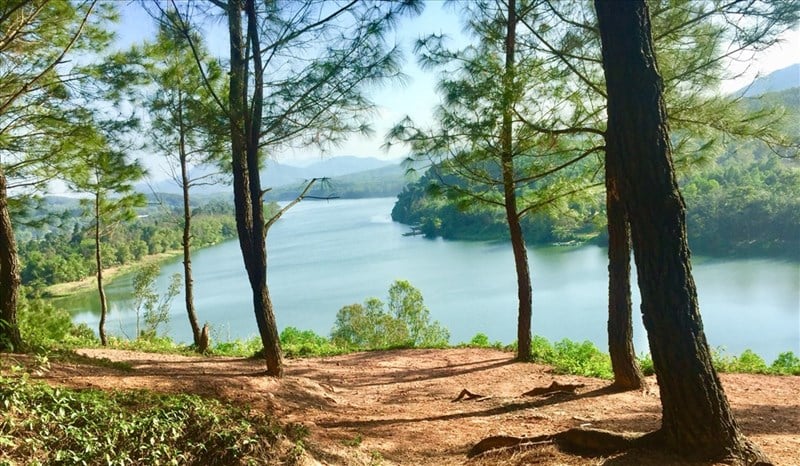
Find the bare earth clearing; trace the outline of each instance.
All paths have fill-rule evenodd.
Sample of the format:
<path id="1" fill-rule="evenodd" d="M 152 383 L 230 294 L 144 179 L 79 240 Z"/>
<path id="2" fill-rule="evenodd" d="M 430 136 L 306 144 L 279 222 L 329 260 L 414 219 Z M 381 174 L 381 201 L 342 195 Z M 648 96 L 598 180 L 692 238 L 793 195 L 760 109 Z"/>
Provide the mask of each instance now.
<path id="1" fill-rule="evenodd" d="M 263 362 L 248 359 L 188 357 L 113 350 L 89 349 L 80 351 L 84 356 L 129 362 L 134 370 L 126 372 L 90 366 L 55 364 L 38 379 L 75 388 L 130 389 L 194 393 L 271 411 L 283 422 L 300 422 L 311 431 L 305 447 L 318 463 L 337 465 L 489 465 L 500 464 L 591 465 L 690 464 L 649 451 L 635 451 L 604 458 L 565 455 L 551 445 L 516 453 L 495 454 L 468 460 L 465 455 L 476 442 L 491 435 L 535 436 L 554 433 L 572 427 L 585 426 L 620 431 L 649 431 L 658 427 L 661 412 L 654 378 L 648 378 L 649 389 L 643 392 L 609 393 L 606 381 L 580 377 L 555 375 L 544 365 L 514 363 L 512 353 L 484 349 L 410 350 L 359 353 L 334 357 L 287 361 L 287 378 L 278 381 L 263 376 Z M 800 465 L 800 378 L 723 373 L 722 380 L 735 414 L 744 430 L 777 465 Z M 520 395 L 533 388 L 548 386 L 552 381 L 586 384 L 575 393 L 543 397 L 527 397 Z M 464 389 L 488 397 L 481 400 L 451 401 Z M 9 360 L 23 358 L 17 355 L 3 356 L 3 367 Z"/>

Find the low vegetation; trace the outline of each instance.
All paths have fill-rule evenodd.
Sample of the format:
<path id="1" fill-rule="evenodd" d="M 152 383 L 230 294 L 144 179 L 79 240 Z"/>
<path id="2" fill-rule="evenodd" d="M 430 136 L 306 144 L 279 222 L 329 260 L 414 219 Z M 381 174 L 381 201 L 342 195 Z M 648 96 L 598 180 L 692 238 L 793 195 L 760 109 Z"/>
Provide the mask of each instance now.
<path id="1" fill-rule="evenodd" d="M 299 430 L 282 428 L 275 420 L 261 413 L 193 395 L 166 395 L 143 391 L 111 392 L 57 388 L 31 381 L 25 372 L 15 376 L 0 377 L 0 397 L 3 401 L 4 419 L 0 426 L 0 464 L 16 464 L 18 460 L 30 464 L 185 464 L 189 465 L 290 464 L 299 454 L 293 447 L 275 448 L 283 439 L 301 443 L 303 438 L 286 438 Z"/>

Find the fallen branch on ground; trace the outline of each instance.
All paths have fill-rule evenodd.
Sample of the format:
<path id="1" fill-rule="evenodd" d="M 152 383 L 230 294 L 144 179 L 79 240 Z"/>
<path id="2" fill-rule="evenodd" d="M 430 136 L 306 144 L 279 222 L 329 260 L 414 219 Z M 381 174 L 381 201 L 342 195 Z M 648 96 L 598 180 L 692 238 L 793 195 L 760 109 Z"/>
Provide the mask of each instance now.
<path id="1" fill-rule="evenodd" d="M 522 396 L 534 396 L 553 395 L 559 393 L 564 393 L 575 394 L 577 389 L 585 387 L 585 384 L 563 384 L 553 381 L 549 387 L 537 387 L 529 391 L 522 394 Z"/>
<path id="2" fill-rule="evenodd" d="M 488 398 L 486 396 L 470 392 L 466 389 L 463 389 L 460 393 L 456 398 L 451 401 L 456 402 L 464 400 L 464 399 L 469 400 L 479 400 Z"/>

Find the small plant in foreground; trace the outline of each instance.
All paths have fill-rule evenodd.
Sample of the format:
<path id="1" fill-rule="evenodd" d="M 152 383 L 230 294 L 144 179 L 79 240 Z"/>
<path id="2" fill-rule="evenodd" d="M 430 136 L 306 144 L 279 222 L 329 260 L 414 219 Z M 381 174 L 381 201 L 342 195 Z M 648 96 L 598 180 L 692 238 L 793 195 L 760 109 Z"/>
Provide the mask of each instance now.
<path id="1" fill-rule="evenodd" d="M 0 377 L 0 394 L 4 407 L 4 420 L 0 427 L 0 464 L 274 464 L 283 462 L 275 446 L 282 435 L 278 423 L 262 414 L 240 409 L 217 401 L 189 395 L 167 395 L 141 391 L 107 393 L 95 390 L 69 390 L 30 382 L 26 373 L 19 376 Z"/>
<path id="2" fill-rule="evenodd" d="M 342 445 L 349 447 L 356 447 L 360 446 L 363 441 L 363 439 L 361 435 L 360 434 L 356 434 L 352 439 L 345 439 L 341 441 Z"/>

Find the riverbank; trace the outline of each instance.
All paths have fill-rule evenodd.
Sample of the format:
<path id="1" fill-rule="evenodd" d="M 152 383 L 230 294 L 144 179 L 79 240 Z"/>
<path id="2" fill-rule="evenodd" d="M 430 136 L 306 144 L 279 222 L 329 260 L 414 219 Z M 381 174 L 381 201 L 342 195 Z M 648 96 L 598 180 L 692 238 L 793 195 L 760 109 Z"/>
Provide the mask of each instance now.
<path id="1" fill-rule="evenodd" d="M 180 250 L 174 250 L 166 252 L 143 256 L 140 260 L 122 265 L 103 269 L 103 272 L 105 284 L 110 284 L 117 278 L 133 271 L 143 265 L 154 263 L 162 263 L 180 256 L 183 252 Z M 43 298 L 54 299 L 61 298 L 80 293 L 82 293 L 96 289 L 97 283 L 96 274 L 78 281 L 59 283 L 45 287 L 42 294 Z"/>

